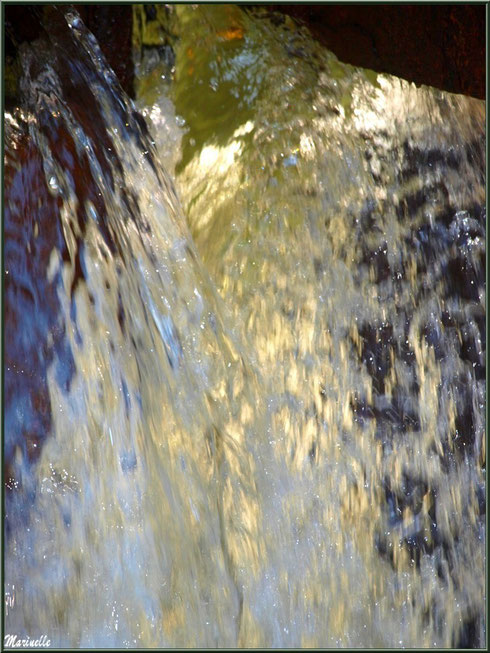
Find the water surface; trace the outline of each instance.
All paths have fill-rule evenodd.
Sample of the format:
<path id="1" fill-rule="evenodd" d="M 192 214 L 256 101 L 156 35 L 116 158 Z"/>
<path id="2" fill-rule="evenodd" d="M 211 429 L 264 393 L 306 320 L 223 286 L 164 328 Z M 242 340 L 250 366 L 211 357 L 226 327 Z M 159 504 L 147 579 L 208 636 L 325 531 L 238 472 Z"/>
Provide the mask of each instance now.
<path id="1" fill-rule="evenodd" d="M 6 632 L 46 634 L 61 647 L 418 647 L 483 646 L 485 595 L 485 217 L 484 103 L 343 64 L 292 23 L 224 6 L 174 6 L 162 23 L 174 51 L 155 46 L 138 55 L 138 113 L 106 65 L 97 44 L 74 13 L 51 12 L 45 43 L 24 52 L 24 106 L 6 116 L 5 216 L 6 348 L 6 456 L 8 460 L 6 590 L 16 600 L 6 617 Z"/>

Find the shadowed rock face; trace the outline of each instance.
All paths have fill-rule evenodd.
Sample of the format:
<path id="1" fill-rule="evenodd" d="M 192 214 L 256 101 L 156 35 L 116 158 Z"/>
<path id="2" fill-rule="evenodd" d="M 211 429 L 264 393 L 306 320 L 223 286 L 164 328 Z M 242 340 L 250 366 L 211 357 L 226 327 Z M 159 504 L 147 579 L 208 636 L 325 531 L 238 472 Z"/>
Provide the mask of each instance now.
<path id="1" fill-rule="evenodd" d="M 268 9 L 278 11 L 291 16 L 303 23 L 309 28 L 315 38 L 335 53 L 341 61 L 377 71 L 389 73 L 414 82 L 484 99 L 485 93 L 485 5 L 331 5 L 292 4 L 288 5 L 270 5 Z"/>

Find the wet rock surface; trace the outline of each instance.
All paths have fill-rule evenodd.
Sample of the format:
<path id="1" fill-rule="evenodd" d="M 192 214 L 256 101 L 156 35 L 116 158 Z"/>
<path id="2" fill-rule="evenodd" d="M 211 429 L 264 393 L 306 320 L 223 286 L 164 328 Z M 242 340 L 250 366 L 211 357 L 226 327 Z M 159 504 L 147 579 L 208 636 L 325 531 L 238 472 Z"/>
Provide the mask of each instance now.
<path id="1" fill-rule="evenodd" d="M 419 84 L 429 85 L 455 93 L 467 94 L 484 100 L 486 83 L 485 50 L 485 5 L 388 5 L 338 5 L 334 4 L 310 5 L 306 4 L 270 5 L 269 9 L 294 17 L 309 28 L 315 38 L 335 53 L 341 61 L 381 72 L 386 72 Z"/>

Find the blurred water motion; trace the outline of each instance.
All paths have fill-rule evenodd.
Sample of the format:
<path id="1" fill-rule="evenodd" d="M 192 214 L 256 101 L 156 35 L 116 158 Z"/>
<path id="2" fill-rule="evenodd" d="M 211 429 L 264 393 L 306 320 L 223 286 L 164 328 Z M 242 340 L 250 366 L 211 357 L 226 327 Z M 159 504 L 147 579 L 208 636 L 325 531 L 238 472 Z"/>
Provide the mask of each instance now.
<path id="1" fill-rule="evenodd" d="M 440 647 L 485 645 L 485 212 L 484 103 L 343 65 L 300 29 L 232 6 L 180 6 L 167 11 L 176 35 L 174 61 L 157 48 L 140 53 L 137 105 L 147 124 L 124 94 L 76 13 L 52 10 L 45 40 L 24 52 L 24 106 L 6 116 L 5 209 L 7 539 L 6 592 L 16 598 L 6 617 L 6 632 L 48 637 L 59 647 Z"/>

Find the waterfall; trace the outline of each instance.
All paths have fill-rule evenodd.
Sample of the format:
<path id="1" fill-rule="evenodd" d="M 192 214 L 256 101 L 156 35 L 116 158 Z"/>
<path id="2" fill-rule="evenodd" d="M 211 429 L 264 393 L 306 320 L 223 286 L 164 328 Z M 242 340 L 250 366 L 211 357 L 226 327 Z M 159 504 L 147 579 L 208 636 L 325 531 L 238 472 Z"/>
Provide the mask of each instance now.
<path id="1" fill-rule="evenodd" d="M 5 428 L 6 492 L 5 551 L 6 633 L 35 639 L 46 635 L 56 647 L 443 647 L 485 645 L 485 103 L 343 64 L 304 30 L 234 6 L 173 6 L 174 60 L 158 47 L 140 56 L 136 102 L 126 97 L 94 38 L 73 9 L 47 11 L 45 37 L 22 50 L 22 102 L 5 116 Z"/>

